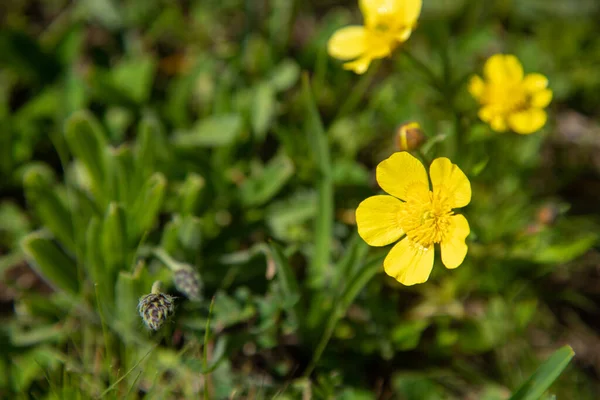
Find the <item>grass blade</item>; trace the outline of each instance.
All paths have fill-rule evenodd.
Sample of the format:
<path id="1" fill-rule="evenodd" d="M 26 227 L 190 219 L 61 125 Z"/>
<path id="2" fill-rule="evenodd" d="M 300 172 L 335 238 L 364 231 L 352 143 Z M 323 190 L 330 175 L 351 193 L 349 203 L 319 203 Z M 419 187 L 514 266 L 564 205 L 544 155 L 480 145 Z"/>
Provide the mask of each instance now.
<path id="1" fill-rule="evenodd" d="M 292 299 L 294 306 L 288 311 L 294 323 L 299 323 L 299 317 L 303 315 L 302 306 L 300 302 L 301 295 L 300 292 L 299 285 L 292 269 L 282 249 L 278 244 L 271 242 L 269 245 L 270 253 L 268 256 L 275 262 L 278 280 L 283 291 L 285 298 Z"/>
<path id="2" fill-rule="evenodd" d="M 307 113 L 306 132 L 315 154 L 319 174 L 317 186 L 318 192 L 318 201 L 317 218 L 315 224 L 315 244 L 314 253 L 309 266 L 309 274 L 308 283 L 311 288 L 319 290 L 325 286 L 329 276 L 331 240 L 333 231 L 333 215 L 334 211 L 333 196 L 333 184 L 329 150 L 327 138 L 317 108 L 310 85 L 308 75 L 304 74 L 302 80 L 303 86 L 303 96 Z"/>
<path id="3" fill-rule="evenodd" d="M 566 345 L 558 350 L 544 363 L 539 367 L 527 381 L 523 383 L 519 389 L 510 397 L 510 400 L 538 400 L 543 394 L 558 377 L 571 360 L 575 354 L 573 350 L 570 346 Z"/>

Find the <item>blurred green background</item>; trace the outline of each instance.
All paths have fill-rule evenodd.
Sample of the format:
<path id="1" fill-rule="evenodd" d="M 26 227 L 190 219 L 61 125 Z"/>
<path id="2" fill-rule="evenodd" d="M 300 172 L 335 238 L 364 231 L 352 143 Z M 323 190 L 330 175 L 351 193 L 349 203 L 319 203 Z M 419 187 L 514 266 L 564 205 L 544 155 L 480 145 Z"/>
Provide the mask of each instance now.
<path id="1" fill-rule="evenodd" d="M 10 399 L 148 398 L 483 399 L 595 399 L 600 391 L 600 245 L 600 158 L 600 3 L 595 0 L 425 0 L 418 27 L 404 47 L 360 77 L 345 70 L 325 52 L 327 40 L 338 27 L 363 22 L 355 1 L 215 0 L 3 0 L 0 11 L 0 397 Z M 407 120 L 419 121 L 429 139 L 422 150 L 427 157 L 448 156 L 466 172 L 474 189 L 471 203 L 464 211 L 471 225 L 467 258 L 458 269 L 449 271 L 437 260 L 429 282 L 406 288 L 384 274 L 380 263 L 387 249 L 370 249 L 357 235 L 353 212 L 360 201 L 378 192 L 373 167 L 393 153 L 396 127 Z M 477 105 L 464 87 L 465 77 L 480 72 L 486 58 L 498 52 L 517 54 L 526 71 L 546 74 L 554 95 L 545 129 L 532 135 L 496 134 L 476 119 Z M 155 334 L 146 329 L 135 307 L 157 279 L 163 281 L 163 290 L 177 297 L 175 315 Z M 173 286 L 172 272 L 183 264 L 200 272 L 202 299 L 189 300 Z M 429 84 L 424 72 L 402 54 L 407 49 L 454 89 L 451 100 Z M 462 147 L 453 147 L 454 113 L 461 113 Z M 526 380 L 554 353 L 543 379 Z M 577 353 L 560 377 L 552 383 L 570 356 L 566 343 Z"/>

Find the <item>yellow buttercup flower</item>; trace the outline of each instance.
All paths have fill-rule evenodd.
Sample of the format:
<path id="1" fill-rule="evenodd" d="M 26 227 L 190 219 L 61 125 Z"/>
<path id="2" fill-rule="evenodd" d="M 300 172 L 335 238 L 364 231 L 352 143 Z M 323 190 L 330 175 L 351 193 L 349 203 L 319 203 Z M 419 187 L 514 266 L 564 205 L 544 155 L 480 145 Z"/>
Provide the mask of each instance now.
<path id="1" fill-rule="evenodd" d="M 469 204 L 471 197 L 471 188 L 469 180 L 461 170 L 447 158 L 437 158 L 432 162 L 429 172 L 432 188 L 430 189 L 427 173 L 422 163 L 407 152 L 397 152 L 379 164 L 376 171 L 376 178 L 382 189 L 389 194 L 372 196 L 361 202 L 356 211 L 356 217 L 359 235 L 371 246 L 384 246 L 392 243 L 404 236 L 390 251 L 384 261 L 385 272 L 406 286 L 426 282 L 433 267 L 435 243 L 440 245 L 442 262 L 449 270 L 458 267 L 463 261 L 467 252 L 466 238 L 470 232 L 469 224 L 463 215 L 455 215 L 452 209 L 463 207 Z"/>
<path id="2" fill-rule="evenodd" d="M 474 76 L 471 80 L 468 88 L 473 97 L 482 105 L 478 114 L 481 120 L 489 124 L 494 131 L 501 132 L 509 129 L 520 134 L 530 134 L 540 129 L 545 125 L 547 118 L 544 108 L 548 106 L 552 98 L 552 91 L 547 88 L 549 80 L 543 75 L 538 73 L 524 74 L 522 66 L 518 59 L 512 55 L 495 54 L 487 60 L 484 67 L 484 76 L 485 80 L 478 76 Z"/>
<path id="3" fill-rule="evenodd" d="M 344 68 L 353 71 L 358 74 L 364 73 L 368 68 L 372 60 L 389 56 L 394 49 L 409 38 L 416 25 L 417 20 L 421 12 L 422 0 L 359 0 L 359 6 L 364 18 L 364 26 L 350 26 L 342 28 L 335 32 L 328 42 L 328 52 L 332 57 L 343 60 L 354 60 L 344 64 Z"/>

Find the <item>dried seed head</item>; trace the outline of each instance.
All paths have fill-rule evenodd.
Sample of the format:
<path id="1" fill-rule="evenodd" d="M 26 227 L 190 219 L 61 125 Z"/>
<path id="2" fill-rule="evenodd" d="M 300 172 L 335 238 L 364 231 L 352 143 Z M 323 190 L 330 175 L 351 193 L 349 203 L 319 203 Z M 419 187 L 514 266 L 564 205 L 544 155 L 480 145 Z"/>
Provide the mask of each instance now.
<path id="1" fill-rule="evenodd" d="M 199 274 L 191 267 L 187 265 L 185 265 L 175 270 L 173 277 L 174 283 L 177 290 L 182 293 L 187 297 L 192 300 L 200 300 L 201 283 Z"/>
<path id="2" fill-rule="evenodd" d="M 139 313 L 147 327 L 155 331 L 161 328 L 163 324 L 174 312 L 174 298 L 170 295 L 158 292 L 158 285 L 154 284 L 153 287 L 152 293 L 142 296 L 139 301 L 138 308 Z"/>
<path id="3" fill-rule="evenodd" d="M 410 151 L 418 149 L 426 140 L 426 138 L 418 122 L 409 122 L 400 125 L 397 129 L 395 138 L 395 142 L 397 150 L 402 151 Z"/>

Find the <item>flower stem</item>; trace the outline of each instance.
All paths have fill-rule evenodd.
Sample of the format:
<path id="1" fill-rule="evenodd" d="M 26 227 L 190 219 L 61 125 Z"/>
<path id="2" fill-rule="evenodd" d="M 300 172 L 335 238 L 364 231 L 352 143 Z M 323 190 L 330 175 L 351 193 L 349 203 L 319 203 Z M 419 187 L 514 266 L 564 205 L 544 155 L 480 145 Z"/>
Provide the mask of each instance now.
<path id="1" fill-rule="evenodd" d="M 405 50 L 400 54 L 404 54 L 406 58 L 412 62 L 416 66 L 418 70 L 425 74 L 433 87 L 441 93 L 444 93 L 444 88 L 436 75 L 427 65 L 412 54 L 409 50 Z"/>
<path id="2" fill-rule="evenodd" d="M 362 99 L 373 80 L 381 64 L 380 62 L 374 61 L 368 71 L 359 78 L 358 82 L 354 85 L 352 90 L 340 108 L 334 119 L 336 120 L 352 112 Z"/>
<path id="3" fill-rule="evenodd" d="M 156 294 L 160 293 L 160 291 L 161 281 L 158 280 L 154 282 L 152 286 L 151 291 L 152 294 Z"/>

